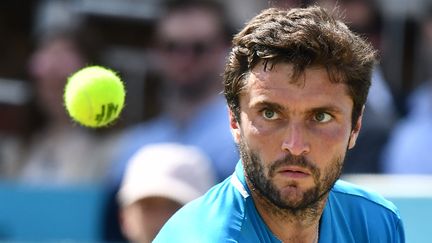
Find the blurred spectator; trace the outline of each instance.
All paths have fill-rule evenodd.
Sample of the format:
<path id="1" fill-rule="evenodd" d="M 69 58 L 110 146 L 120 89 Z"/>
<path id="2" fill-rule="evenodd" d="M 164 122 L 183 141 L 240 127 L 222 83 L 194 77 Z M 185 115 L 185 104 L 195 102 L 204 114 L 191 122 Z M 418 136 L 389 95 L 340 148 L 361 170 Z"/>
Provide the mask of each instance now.
<path id="1" fill-rule="evenodd" d="M 25 138 L 28 132 L 26 124 L 29 119 L 28 115 L 29 111 L 27 103 L 29 95 L 28 88 L 22 81 L 6 80 L 0 80 L 0 117 L 2 118 L 0 122 L 0 179 L 4 179 L 11 180 L 15 179 L 20 167 L 20 155 L 23 151 Z"/>
<path id="2" fill-rule="evenodd" d="M 225 14 L 221 5 L 211 1 L 169 1 L 163 13 L 156 26 L 155 48 L 154 53 L 155 67 L 160 75 L 162 90 L 160 96 L 162 104 L 161 114 L 152 120 L 139 124 L 126 130 L 120 145 L 120 152 L 114 170 L 114 178 L 116 185 L 121 179 L 126 163 L 132 154 L 145 144 L 161 142 L 174 142 L 184 144 L 195 145 L 201 149 L 210 157 L 218 180 L 222 180 L 233 172 L 238 156 L 229 128 L 226 105 L 223 97 L 219 94 L 221 89 L 221 76 L 228 46 L 228 31 Z"/>
<path id="3" fill-rule="evenodd" d="M 26 2 L 21 3 L 14 1 L 2 1 L 0 9 L 0 41 L 0 118 L 0 179 L 14 179 L 19 169 L 19 156 L 22 152 L 22 143 L 28 134 L 28 103 L 30 96 L 30 90 L 26 81 L 26 63 L 30 49 L 31 42 L 29 38 L 31 31 L 31 22 L 36 1 Z"/>
<path id="4" fill-rule="evenodd" d="M 230 38 L 230 31 L 223 6 L 216 2 L 195 0 L 163 2 L 162 11 L 155 24 L 155 34 L 153 40 L 152 60 L 153 68 L 159 77 L 160 83 L 158 93 L 159 100 L 153 104 L 161 103 L 159 115 L 152 119 L 130 127 L 125 130 L 118 146 L 118 153 L 113 159 L 114 165 L 110 175 L 111 197 L 106 206 L 106 216 L 104 220 L 104 241 L 120 241 L 120 231 L 117 218 L 118 214 L 118 205 L 114 197 L 124 173 L 125 168 L 132 155 L 143 146 L 154 143 L 176 143 L 195 146 L 202 150 L 210 159 L 217 181 L 221 181 L 233 172 L 239 157 L 229 129 L 228 113 L 224 97 L 219 93 L 222 89 L 222 75 Z"/>
<path id="5" fill-rule="evenodd" d="M 388 144 L 383 153 L 382 162 L 384 173 L 426 174 L 432 174 L 432 157 L 430 153 L 432 139 L 432 83 L 430 82 L 419 87 L 408 99 L 408 115 L 402 120 L 398 122 L 392 133 Z"/>
<path id="6" fill-rule="evenodd" d="M 118 195 L 118 201 L 121 206 L 120 215 L 121 224 L 123 233 L 130 242 L 151 242 L 157 234 L 165 222 L 182 206 L 192 200 L 204 194 L 209 188 L 215 184 L 215 179 L 209 159 L 198 149 L 192 146 L 187 146 L 170 143 L 156 144 L 145 146 L 141 149 L 133 156 L 128 164 Z"/>
<path id="7" fill-rule="evenodd" d="M 0 134 L 0 179 L 14 179 L 19 170 L 19 161 L 20 155 L 23 151 L 22 141 L 19 136 L 8 134 Z"/>
<path id="8" fill-rule="evenodd" d="M 106 158 L 97 150 L 98 142 L 97 137 L 86 129 L 72 123 L 65 111 L 63 104 L 63 90 L 69 75 L 88 63 L 86 48 L 75 33 L 56 32 L 44 35 L 30 59 L 29 72 L 34 83 L 35 101 L 43 117 L 41 125 L 37 127 L 29 142 L 27 152 L 24 153 L 23 166 L 20 179 L 28 183 L 61 184 L 95 182 L 105 177 Z"/>
<path id="9" fill-rule="evenodd" d="M 367 101 L 363 117 L 362 131 L 359 136 L 355 147 L 348 152 L 343 172 L 346 173 L 380 173 L 382 169 L 379 162 L 383 147 L 387 140 L 393 125 L 397 118 L 397 110 L 395 106 L 393 96 L 388 83 L 384 78 L 380 64 L 376 64 L 372 74 L 372 82 Z M 366 37 L 377 50 L 381 50 L 381 27 L 382 23 L 381 14 L 375 1 L 373 0 L 344 0 L 340 1 L 332 0 L 319 0 L 318 3 L 323 6 L 330 9 L 339 8 L 344 14 L 344 21 L 352 30 Z"/>
<path id="10" fill-rule="evenodd" d="M 383 154 L 382 159 L 383 168 L 385 173 L 425 174 L 432 174 L 432 156 L 428 153 L 431 148 L 432 136 L 432 73 L 429 72 L 428 78 L 408 97 L 407 106 L 408 114 L 403 120 L 399 121 L 392 132 L 389 142 Z M 432 11 L 422 24 L 422 34 L 423 42 L 427 45 L 421 50 L 430 55 L 428 60 L 432 60 Z M 431 61 L 428 65 L 432 65 Z M 428 66 L 430 70 L 432 66 Z"/>
<path id="11" fill-rule="evenodd" d="M 419 17 L 420 37 L 418 42 L 416 46 L 416 59 L 414 63 L 415 69 L 414 79 L 412 82 L 411 87 L 416 87 L 432 79 L 432 17 L 432 2 L 429 2 L 429 6 L 424 8 L 425 13 Z"/>

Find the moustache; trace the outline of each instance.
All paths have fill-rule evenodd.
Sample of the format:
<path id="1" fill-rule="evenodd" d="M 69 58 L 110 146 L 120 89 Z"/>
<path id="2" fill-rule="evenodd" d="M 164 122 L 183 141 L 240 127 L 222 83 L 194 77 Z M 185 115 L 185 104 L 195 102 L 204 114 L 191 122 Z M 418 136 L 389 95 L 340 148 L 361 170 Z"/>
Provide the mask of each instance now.
<path id="1" fill-rule="evenodd" d="M 282 167 L 283 166 L 296 166 L 304 168 L 310 171 L 312 175 L 316 175 L 318 171 L 318 169 L 316 165 L 312 162 L 307 159 L 303 156 L 295 156 L 288 154 L 283 158 L 275 161 L 270 165 L 269 170 L 269 177 L 273 177 L 278 168 Z"/>

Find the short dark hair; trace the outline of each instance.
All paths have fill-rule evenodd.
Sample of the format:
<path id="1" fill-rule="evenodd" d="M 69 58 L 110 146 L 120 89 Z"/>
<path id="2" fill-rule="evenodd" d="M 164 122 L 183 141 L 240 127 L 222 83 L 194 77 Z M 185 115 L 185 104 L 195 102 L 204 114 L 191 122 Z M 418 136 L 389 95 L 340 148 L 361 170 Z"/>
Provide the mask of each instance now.
<path id="1" fill-rule="evenodd" d="M 293 82 L 310 66 L 322 66 L 328 71 L 331 82 L 341 82 L 347 84 L 349 94 L 353 100 L 352 125 L 356 122 L 366 101 L 371 81 L 371 75 L 375 60 L 375 52 L 370 44 L 349 30 L 346 25 L 324 9 L 316 6 L 306 8 L 296 8 L 287 10 L 272 8 L 265 10 L 249 21 L 243 29 L 233 38 L 233 47 L 226 64 L 224 75 L 224 94 L 230 108 L 234 113 L 236 118 L 240 123 L 240 111 L 239 96 L 246 84 L 245 80 L 247 75 L 260 61 L 264 61 L 264 69 L 271 69 L 276 63 L 288 63 L 293 65 Z"/>
<path id="2" fill-rule="evenodd" d="M 234 31 L 233 30 L 232 25 L 228 16 L 227 10 L 224 4 L 219 1 L 215 0 L 166 0 L 162 6 L 163 12 L 162 16 L 170 15 L 170 14 L 178 12 L 185 11 L 192 9 L 201 9 L 208 12 L 212 14 L 216 17 L 219 22 L 221 33 L 224 40 L 229 41 L 232 37 Z"/>

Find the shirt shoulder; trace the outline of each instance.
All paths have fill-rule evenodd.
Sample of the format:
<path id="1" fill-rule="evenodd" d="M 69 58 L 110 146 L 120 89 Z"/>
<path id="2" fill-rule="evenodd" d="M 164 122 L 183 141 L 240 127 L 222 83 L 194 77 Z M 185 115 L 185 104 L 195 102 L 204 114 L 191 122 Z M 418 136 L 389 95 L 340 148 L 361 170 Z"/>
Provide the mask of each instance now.
<path id="1" fill-rule="evenodd" d="M 390 201 L 386 199 L 379 194 L 370 190 L 338 179 L 330 193 L 327 204 L 323 214 L 321 226 L 327 225 L 326 231 L 342 239 L 332 239 L 333 242 L 342 240 L 345 242 L 405 242 L 403 225 L 398 208 Z"/>
<path id="2" fill-rule="evenodd" d="M 366 188 L 347 182 L 342 180 L 338 180 L 332 190 L 332 192 L 338 195 L 338 197 L 345 197 L 352 200 L 361 205 L 366 205 L 370 207 L 376 207 L 396 216 L 394 217 L 400 218 L 400 214 L 398 208 L 390 201 L 386 199 L 378 193 Z"/>
<path id="3" fill-rule="evenodd" d="M 238 242 L 238 238 L 241 230 L 244 218 L 244 201 L 241 195 L 230 183 L 231 176 L 224 181 L 210 189 L 205 195 L 187 204 L 174 214 L 163 227 L 153 242 Z"/>

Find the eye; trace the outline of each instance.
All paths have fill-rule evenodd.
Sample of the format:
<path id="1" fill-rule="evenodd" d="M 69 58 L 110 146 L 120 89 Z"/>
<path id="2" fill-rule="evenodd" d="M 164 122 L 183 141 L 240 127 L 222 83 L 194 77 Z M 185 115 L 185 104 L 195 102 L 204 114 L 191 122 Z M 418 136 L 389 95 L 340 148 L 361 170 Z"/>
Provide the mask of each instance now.
<path id="1" fill-rule="evenodd" d="M 324 123 L 329 122 L 332 118 L 333 117 L 329 114 L 325 112 L 319 112 L 315 114 L 314 115 L 313 119 L 318 122 L 320 123 Z"/>
<path id="2" fill-rule="evenodd" d="M 270 120 L 274 120 L 278 118 L 278 114 L 274 111 L 269 109 L 266 109 L 262 110 L 262 115 L 265 119 Z"/>

